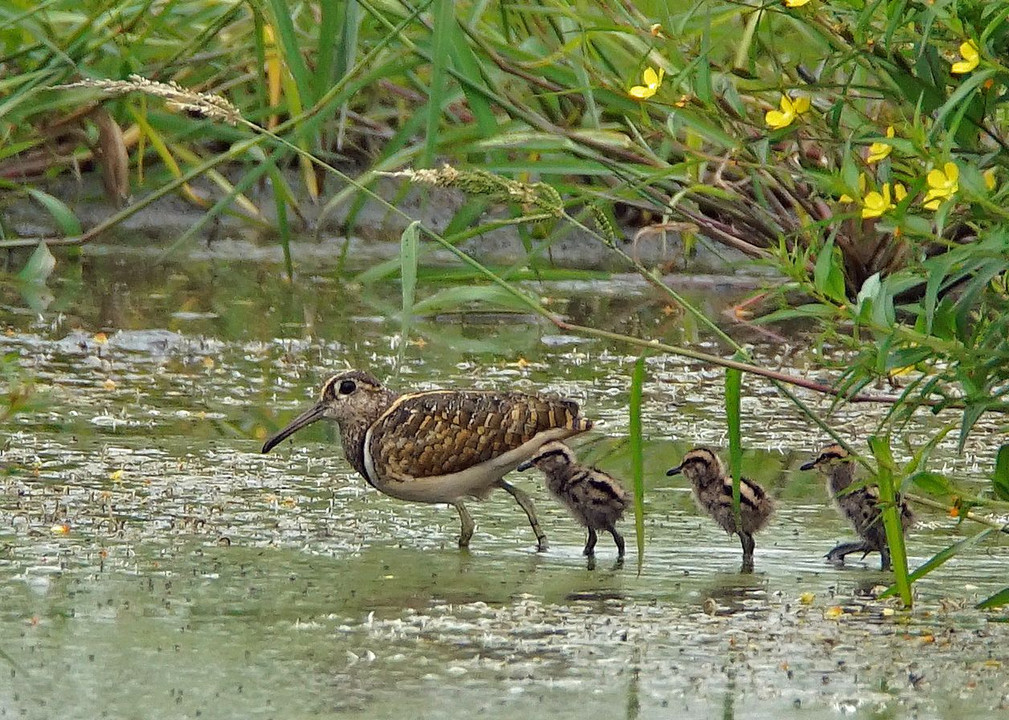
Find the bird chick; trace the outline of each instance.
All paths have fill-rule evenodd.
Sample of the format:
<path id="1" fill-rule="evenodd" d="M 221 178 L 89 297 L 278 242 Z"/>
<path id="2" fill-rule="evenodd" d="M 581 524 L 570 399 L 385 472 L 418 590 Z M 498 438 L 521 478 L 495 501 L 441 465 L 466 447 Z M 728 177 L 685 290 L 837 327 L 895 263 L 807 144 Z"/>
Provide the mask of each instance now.
<path id="1" fill-rule="evenodd" d="M 535 466 L 544 474 L 548 488 L 568 509 L 576 520 L 588 529 L 588 537 L 583 553 L 590 557 L 594 555 L 594 548 L 597 542 L 597 530 L 606 530 L 612 535 L 618 550 L 618 558 L 622 559 L 625 553 L 625 541 L 615 527 L 629 503 L 628 494 L 619 481 L 601 470 L 579 464 L 573 452 L 564 443 L 553 441 L 543 445 L 535 456 L 519 465 L 517 469 L 521 471 Z"/>
<path id="2" fill-rule="evenodd" d="M 827 477 L 827 491 L 834 500 L 839 511 L 855 529 L 860 538 L 857 542 L 841 543 L 829 552 L 827 558 L 832 562 L 842 566 L 846 555 L 862 551 L 863 556 L 874 551 L 881 553 L 881 570 L 889 570 L 891 566 L 890 552 L 880 511 L 878 486 L 868 485 L 844 493 L 854 481 L 854 460 L 842 446 L 834 444 L 823 449 L 815 459 L 802 465 L 801 470 L 817 470 Z M 912 511 L 898 493 L 897 500 L 900 511 L 902 529 L 905 531 L 915 523 Z"/>
<path id="3" fill-rule="evenodd" d="M 680 465 L 667 471 L 667 476 L 683 473 L 691 483 L 695 500 L 699 508 L 711 517 L 727 532 L 739 536 L 743 551 L 742 572 L 753 572 L 754 534 L 762 529 L 767 523 L 774 511 L 773 501 L 759 484 L 747 478 L 740 479 L 740 523 L 738 527 L 733 506 L 733 480 L 726 475 L 723 465 L 713 451 L 705 447 L 697 447 L 687 453 Z"/>

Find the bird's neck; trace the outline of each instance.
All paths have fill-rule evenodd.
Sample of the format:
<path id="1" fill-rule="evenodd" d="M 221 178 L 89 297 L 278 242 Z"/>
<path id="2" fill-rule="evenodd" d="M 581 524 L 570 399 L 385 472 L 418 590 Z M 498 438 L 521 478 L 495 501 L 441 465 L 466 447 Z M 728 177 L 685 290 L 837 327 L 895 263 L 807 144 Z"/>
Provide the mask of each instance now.
<path id="1" fill-rule="evenodd" d="M 359 474 L 367 479 L 364 462 L 365 452 L 365 438 L 368 430 L 400 395 L 390 390 L 385 390 L 383 395 L 368 407 L 353 417 L 345 419 L 339 422 L 340 433 L 346 459 Z"/>
<path id="2" fill-rule="evenodd" d="M 835 495 L 849 486 L 853 480 L 853 469 L 851 463 L 843 463 L 832 468 L 829 474 L 829 484 L 831 492 Z"/>

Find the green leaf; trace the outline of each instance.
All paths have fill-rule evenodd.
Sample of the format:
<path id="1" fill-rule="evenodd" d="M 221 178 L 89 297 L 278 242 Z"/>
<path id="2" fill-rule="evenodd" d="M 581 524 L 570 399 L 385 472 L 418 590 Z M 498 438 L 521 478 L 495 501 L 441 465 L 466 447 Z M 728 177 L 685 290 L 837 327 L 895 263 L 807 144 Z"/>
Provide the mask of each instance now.
<path id="1" fill-rule="evenodd" d="M 988 402 L 967 402 L 963 414 L 963 419 L 961 423 L 957 449 L 957 453 L 962 453 L 968 436 L 973 427 L 988 408 Z M 962 380 L 963 384 L 968 396 L 973 393 L 971 392 L 972 388 L 967 387 L 967 382 Z"/>
<path id="2" fill-rule="evenodd" d="M 758 323 L 768 323 L 796 319 L 818 318 L 826 320 L 837 315 L 837 309 L 831 306 L 819 303 L 812 303 L 804 305 L 777 310 L 755 319 L 753 322 Z"/>
<path id="3" fill-rule="evenodd" d="M 914 474 L 909 478 L 910 482 L 929 495 L 944 497 L 955 494 L 955 489 L 947 478 L 942 474 L 926 471 L 922 471 Z"/>
<path id="4" fill-rule="evenodd" d="M 282 53 L 284 65 L 293 78 L 301 97 L 302 104 L 306 106 L 311 105 L 313 99 L 311 77 L 302 54 L 301 45 L 293 22 L 291 9 L 284 0 L 269 0 L 269 5 L 272 11 L 273 26 L 277 34 L 278 51 Z"/>
<path id="5" fill-rule="evenodd" d="M 992 479 L 993 489 L 997 497 L 1002 500 L 1009 500 L 1009 444 L 1004 444 L 999 449 L 997 454 L 995 470 Z"/>
<path id="6" fill-rule="evenodd" d="M 638 573 L 640 574 L 643 566 L 645 537 L 644 532 L 644 487 L 642 421 L 641 413 L 642 409 L 643 386 L 645 375 L 645 356 L 641 355 L 635 363 L 632 378 L 629 402 L 629 444 L 631 456 L 631 469 L 634 498 L 635 532 L 638 555 Z"/>
<path id="7" fill-rule="evenodd" d="M 725 408 L 728 430 L 730 460 L 729 464 L 732 481 L 733 509 L 736 521 L 737 528 L 741 527 L 740 504 L 741 500 L 740 491 L 740 482 L 742 463 L 741 430 L 741 396 L 742 374 L 740 370 L 728 367 L 725 371 Z"/>
<path id="8" fill-rule="evenodd" d="M 404 320 L 411 314 L 415 299 L 415 293 L 418 270 L 419 238 L 420 221 L 413 221 L 405 229 L 401 235 L 401 250 L 400 255 L 402 294 L 402 307 Z"/>
<path id="9" fill-rule="evenodd" d="M 402 307 L 400 323 L 400 338 L 397 367 L 402 367 L 405 357 L 409 339 L 415 304 L 415 294 L 418 270 L 419 240 L 419 221 L 413 221 L 406 227 L 401 235 L 400 266 L 402 297 Z"/>
<path id="10" fill-rule="evenodd" d="M 71 237 L 81 236 L 83 232 L 79 221 L 67 205 L 55 197 L 40 190 L 29 188 L 28 192 L 31 197 L 46 209 L 55 222 L 60 231 L 65 235 Z"/>
<path id="11" fill-rule="evenodd" d="M 434 161 L 436 149 L 440 135 L 439 130 L 441 122 L 442 108 L 445 100 L 451 42 L 454 34 L 454 27 L 456 23 L 453 0 L 434 0 L 434 10 L 433 33 L 431 45 L 431 77 L 428 92 L 428 103 L 426 119 L 426 131 L 423 151 L 420 162 L 421 167 L 431 167 Z"/>
<path id="12" fill-rule="evenodd" d="M 895 586 L 905 607 L 910 608 L 913 603 L 904 537 L 893 474 L 895 466 L 888 438 L 880 436 L 872 436 L 869 440 L 869 445 L 876 460 L 878 469 L 876 479 L 880 499 L 881 513 L 895 577 Z"/>
<path id="13" fill-rule="evenodd" d="M 428 316 L 448 312 L 460 312 L 469 309 L 470 304 L 477 303 L 488 304 L 496 307 L 528 312 L 529 306 L 514 295 L 498 285 L 450 287 L 415 303 L 413 307 L 413 316 Z"/>
<path id="14" fill-rule="evenodd" d="M 996 528 L 987 528 L 976 534 L 959 541 L 943 549 L 912 572 L 909 576 L 910 583 L 920 579 L 960 553 L 981 541 L 996 530 Z M 896 583 L 879 596 L 885 598 L 896 593 L 897 589 Z"/>
<path id="15" fill-rule="evenodd" d="M 56 261 L 45 243 L 40 242 L 22 269 L 17 275 L 18 279 L 26 283 L 41 285 L 45 282 L 55 268 Z"/>
<path id="16" fill-rule="evenodd" d="M 975 607 L 977 609 L 989 609 L 1003 606 L 1004 605 L 1009 604 L 1009 587 L 1007 587 L 978 603 Z"/>
<path id="17" fill-rule="evenodd" d="M 834 252 L 834 243 L 832 237 L 820 251 L 814 267 L 814 286 L 817 291 L 832 301 L 840 303 L 845 300 L 845 290 L 844 277 L 837 258 Z"/>

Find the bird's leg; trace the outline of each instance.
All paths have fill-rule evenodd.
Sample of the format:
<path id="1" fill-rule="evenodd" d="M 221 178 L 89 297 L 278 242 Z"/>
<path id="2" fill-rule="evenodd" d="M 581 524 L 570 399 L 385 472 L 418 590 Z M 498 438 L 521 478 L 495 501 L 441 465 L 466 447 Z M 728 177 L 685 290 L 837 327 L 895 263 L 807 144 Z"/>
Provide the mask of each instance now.
<path id="1" fill-rule="evenodd" d="M 588 530 L 588 536 L 586 544 L 583 551 L 583 555 L 588 556 L 594 556 L 594 548 L 597 542 L 597 534 L 593 528 L 589 527 Z"/>
<path id="2" fill-rule="evenodd" d="M 881 561 L 881 571 L 889 571 L 891 568 L 891 556 L 890 552 L 889 547 L 885 545 L 880 549 Z"/>
<path id="3" fill-rule="evenodd" d="M 465 506 L 460 500 L 452 504 L 456 509 L 459 515 L 461 522 L 461 531 L 458 543 L 460 548 L 468 548 L 471 539 L 475 528 L 475 524 L 469 512 Z"/>
<path id="4" fill-rule="evenodd" d="M 622 559 L 625 554 L 625 543 L 623 538 L 614 526 L 610 525 L 607 529 L 612 535 L 618 550 L 618 558 Z"/>
<path id="5" fill-rule="evenodd" d="M 749 573 L 753 572 L 753 555 L 755 547 L 755 543 L 752 534 L 741 531 L 737 534 L 739 534 L 743 551 L 743 558 L 741 572 L 745 573 Z"/>
<path id="6" fill-rule="evenodd" d="M 548 547 L 547 539 L 538 522 L 533 504 L 531 499 L 524 491 L 511 485 L 502 479 L 499 479 L 495 485 L 502 488 L 512 495 L 525 512 L 532 528 L 537 538 L 538 544 L 537 549 L 540 553 L 546 551 Z"/>
<path id="7" fill-rule="evenodd" d="M 835 564 L 843 565 L 845 556 L 855 552 L 867 552 L 875 549 L 861 541 L 859 542 L 850 542 L 840 544 L 831 550 L 826 556 L 829 561 Z"/>

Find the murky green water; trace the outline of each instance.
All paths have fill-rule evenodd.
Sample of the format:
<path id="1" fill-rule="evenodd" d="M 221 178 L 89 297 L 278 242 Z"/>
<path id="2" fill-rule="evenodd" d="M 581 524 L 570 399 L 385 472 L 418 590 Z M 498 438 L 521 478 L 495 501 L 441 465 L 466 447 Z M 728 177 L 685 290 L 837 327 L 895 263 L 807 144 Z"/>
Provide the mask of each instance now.
<path id="1" fill-rule="evenodd" d="M 92 254 L 79 266 L 63 264 L 45 292 L 2 286 L 3 353 L 16 352 L 46 401 L 5 424 L 0 497 L 0 716 L 145 718 L 462 717 L 999 717 L 1009 714 L 1007 626 L 970 606 L 1008 582 L 1006 543 L 983 546 L 918 584 L 919 606 L 909 617 L 873 596 L 888 577 L 874 570 L 875 557 L 841 571 L 825 564 L 823 554 L 849 533 L 813 475 L 792 469 L 823 441 L 767 384 L 746 380 L 744 404 L 748 470 L 779 498 L 779 513 L 757 542 L 756 575 L 739 575 L 740 546 L 696 513 L 683 483 L 663 475 L 693 443 L 724 444 L 720 373 L 673 358 L 651 357 L 646 392 L 647 550 L 642 572 L 613 566 L 613 546 L 601 538 L 598 567 L 590 572 L 580 552 L 585 537 L 530 473 L 512 478 L 533 494 L 552 549 L 539 555 L 523 514 L 503 493 L 471 508 L 478 525 L 470 553 L 455 548 L 459 520 L 450 508 L 406 504 L 377 494 L 345 465 L 330 429 L 315 425 L 267 457 L 258 453 L 263 438 L 310 401 L 323 378 L 348 366 L 368 368 L 397 387 L 508 387 L 564 393 L 600 421 L 583 454 L 619 476 L 628 472 L 624 433 L 631 355 L 602 343 L 562 336 L 527 315 L 450 313 L 417 323 L 402 366 L 397 360 L 396 284 L 361 287 L 318 267 L 292 287 L 269 262 L 205 260 L 162 266 L 145 255 Z M 626 280 L 544 283 L 537 290 L 577 320 L 626 332 L 644 328 L 678 342 L 707 342 L 683 317 L 667 313 L 646 288 Z M 914 565 L 948 545 L 953 520 L 925 511 L 908 543 Z M 1001 442 L 998 428 L 981 427 L 962 458 L 945 449 L 947 466 L 967 480 L 982 481 L 979 463 Z M 800 336 L 786 349 L 755 334 L 745 337 L 768 365 L 804 365 Z M 741 291 L 727 285 L 687 289 L 714 313 Z M 836 424 L 864 434 L 874 410 L 859 407 L 836 416 Z M 422 295 L 445 287 L 424 279 Z"/>

